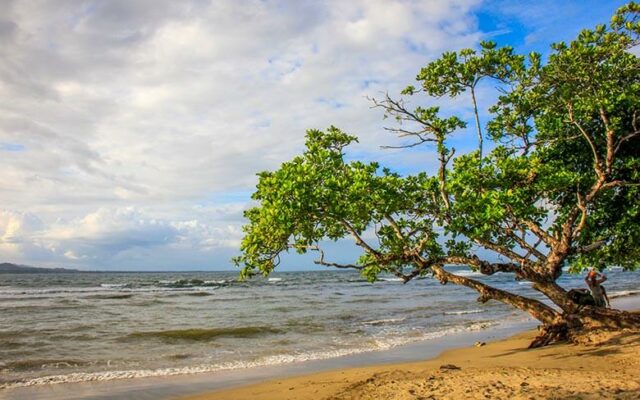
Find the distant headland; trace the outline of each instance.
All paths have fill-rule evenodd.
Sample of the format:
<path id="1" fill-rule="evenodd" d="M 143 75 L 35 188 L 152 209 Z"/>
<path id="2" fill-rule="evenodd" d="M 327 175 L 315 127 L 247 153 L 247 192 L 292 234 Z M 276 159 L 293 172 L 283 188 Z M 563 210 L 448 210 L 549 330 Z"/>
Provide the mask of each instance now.
<path id="1" fill-rule="evenodd" d="M 78 273 L 83 272 L 77 269 L 57 268 L 44 268 L 8 263 L 0 263 L 0 274 L 3 273 Z"/>

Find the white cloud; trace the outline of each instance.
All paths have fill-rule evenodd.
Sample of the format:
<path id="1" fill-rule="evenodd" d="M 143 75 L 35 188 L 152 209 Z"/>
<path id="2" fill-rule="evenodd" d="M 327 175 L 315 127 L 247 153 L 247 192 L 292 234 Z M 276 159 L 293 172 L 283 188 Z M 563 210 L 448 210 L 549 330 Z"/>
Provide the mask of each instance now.
<path id="1" fill-rule="evenodd" d="M 197 260 L 206 255 L 212 258 L 219 249 L 237 248 L 242 234 L 238 224 L 237 207 L 207 210 L 194 210 L 193 215 L 201 219 L 170 221 L 160 218 L 153 218 L 147 215 L 144 210 L 128 207 L 124 208 L 101 208 L 94 212 L 69 220 L 59 219 L 45 227 L 35 215 L 4 211 L 0 212 L 0 250 L 5 255 L 20 259 L 34 257 L 41 262 L 83 266 L 89 265 L 94 268 L 108 267 L 124 261 L 139 267 L 171 267 L 158 258 L 138 259 L 138 252 L 143 251 L 157 251 L 159 255 L 172 251 L 184 253 L 182 261 L 187 263 L 191 260 Z M 196 252 L 195 256 L 189 256 L 188 252 Z"/>
<path id="2" fill-rule="evenodd" d="M 401 153 L 378 153 L 377 147 L 392 140 L 383 133 L 381 115 L 371 110 L 365 96 L 397 91 L 413 79 L 419 67 L 445 50 L 475 45 L 481 36 L 472 13 L 477 0 L 439 1 L 233 1 L 117 1 L 3 2 L 0 6 L 0 96 L 7 100 L 0 105 L 0 143 L 12 144 L 17 151 L 0 151 L 0 205 L 22 222 L 29 214 L 41 221 L 37 228 L 3 226 L 0 258 L 23 262 L 68 262 L 83 266 L 126 267 L 133 265 L 189 267 L 189 261 L 202 266 L 225 266 L 240 237 L 241 214 L 259 170 L 272 169 L 302 149 L 304 130 L 334 124 L 363 138 L 357 153 L 405 166 L 420 162 L 418 154 L 406 161 Z M 244 193 L 231 203 L 219 199 L 232 192 Z"/>

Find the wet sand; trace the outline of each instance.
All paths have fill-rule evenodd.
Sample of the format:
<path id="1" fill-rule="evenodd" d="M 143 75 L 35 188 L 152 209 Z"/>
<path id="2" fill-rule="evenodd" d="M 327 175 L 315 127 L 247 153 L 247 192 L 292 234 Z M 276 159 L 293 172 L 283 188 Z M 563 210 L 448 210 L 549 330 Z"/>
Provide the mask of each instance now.
<path id="1" fill-rule="evenodd" d="M 431 399 L 640 399 L 640 333 L 627 331 L 616 335 L 600 334 L 597 342 L 577 345 L 559 344 L 539 349 L 526 349 L 536 332 L 529 331 L 507 339 L 477 346 L 446 351 L 436 358 L 428 361 L 382 366 L 338 370 L 299 377 L 271 381 L 250 386 L 189 397 L 183 400 L 266 400 L 329 399 L 333 400 L 368 399 L 424 400 Z"/>
<path id="2" fill-rule="evenodd" d="M 518 334 L 490 336 L 480 339 L 470 346 L 468 340 L 441 352 L 438 356 L 424 361 L 373 365 L 355 368 L 343 368 L 303 375 L 303 370 L 286 378 L 184 397 L 179 400 L 304 400 L 308 399 L 345 400 L 387 399 L 404 400 L 512 399 L 517 400 L 556 399 L 586 400 L 607 399 L 625 400 L 640 399 L 640 333 L 625 331 L 615 334 L 602 333 L 581 344 L 557 344 L 537 349 L 526 348 L 538 332 L 522 327 Z M 613 302 L 614 307 L 627 310 L 640 310 L 640 296 L 616 298 Z"/>

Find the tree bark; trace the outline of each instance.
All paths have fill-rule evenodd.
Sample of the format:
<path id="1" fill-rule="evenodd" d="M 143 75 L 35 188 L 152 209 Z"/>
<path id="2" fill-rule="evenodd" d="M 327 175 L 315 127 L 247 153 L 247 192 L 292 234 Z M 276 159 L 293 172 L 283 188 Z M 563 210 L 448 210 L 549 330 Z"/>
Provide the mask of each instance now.
<path id="1" fill-rule="evenodd" d="M 532 299 L 492 287 L 473 279 L 453 274 L 447 271 L 440 265 L 432 265 L 431 269 L 434 273 L 437 279 L 443 284 L 450 282 L 471 288 L 477 291 L 480 295 L 478 301 L 483 303 L 492 299 L 497 300 L 517 308 L 530 314 L 531 316 L 547 325 L 560 323 L 562 319 L 561 314 L 538 300 Z"/>
<path id="2" fill-rule="evenodd" d="M 566 315 L 565 318 L 571 322 L 578 321 L 578 327 L 582 329 L 604 328 L 605 329 L 623 329 L 627 328 L 634 329 L 640 329 L 640 313 L 620 310 L 589 306 L 583 306 L 575 313 Z"/>
<path id="3" fill-rule="evenodd" d="M 429 265 L 436 278 L 443 284 L 452 283 L 472 288 L 480 294 L 478 301 L 483 303 L 489 300 L 497 300 L 526 312 L 543 324 L 540 328 L 540 334 L 530 343 L 530 348 L 544 346 L 558 341 L 569 340 L 579 332 L 588 332 L 594 329 L 604 329 L 617 330 L 627 328 L 640 330 L 640 313 L 575 304 L 569 297 L 567 291 L 553 281 L 547 282 L 533 282 L 533 286 L 558 306 L 559 311 L 537 300 L 525 297 L 492 287 L 471 278 L 456 275 L 445 270 L 441 264 Z M 426 262 L 423 267 L 427 266 Z"/>

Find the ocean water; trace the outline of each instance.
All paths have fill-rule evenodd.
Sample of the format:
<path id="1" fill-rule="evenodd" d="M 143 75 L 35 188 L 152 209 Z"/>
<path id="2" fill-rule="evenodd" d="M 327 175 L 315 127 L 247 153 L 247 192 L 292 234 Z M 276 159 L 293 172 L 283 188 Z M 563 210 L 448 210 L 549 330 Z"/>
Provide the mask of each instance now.
<path id="1" fill-rule="evenodd" d="M 528 315 L 493 300 L 483 305 L 476 302 L 477 292 L 452 285 L 443 286 L 433 279 L 421 279 L 404 284 L 391 276 L 371 285 L 355 272 L 341 271 L 279 273 L 238 283 L 236 272 L 34 274 L 0 274 L 0 389 L 24 386 L 209 372 L 318 360 L 365 352 L 389 349 L 406 344 L 526 320 Z M 611 269 L 606 287 L 611 298 L 640 294 L 640 274 Z M 510 275 L 498 274 L 491 277 L 475 276 L 481 280 L 531 297 L 538 297 L 526 282 L 514 282 Z M 582 276 L 563 275 L 559 281 L 565 288 L 584 287 Z M 465 270 L 456 270 L 460 274 L 474 274 Z"/>

